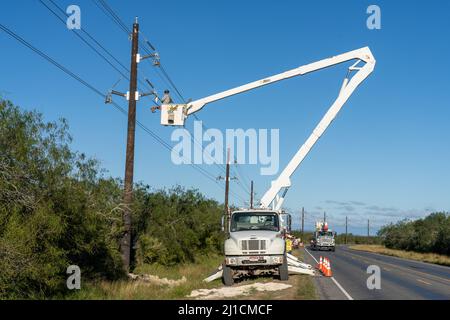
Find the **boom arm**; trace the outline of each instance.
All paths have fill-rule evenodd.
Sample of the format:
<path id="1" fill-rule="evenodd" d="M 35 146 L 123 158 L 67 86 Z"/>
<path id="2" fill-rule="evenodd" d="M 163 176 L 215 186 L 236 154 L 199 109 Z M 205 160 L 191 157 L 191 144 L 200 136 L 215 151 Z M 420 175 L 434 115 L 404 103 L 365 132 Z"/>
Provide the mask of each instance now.
<path id="1" fill-rule="evenodd" d="M 316 71 L 353 60 L 358 60 L 349 69 L 348 75 L 344 80 L 339 95 L 328 111 L 316 127 L 311 135 L 301 147 L 278 178 L 272 182 L 271 188 L 265 193 L 261 200 L 261 207 L 267 208 L 271 205 L 276 210 L 280 210 L 286 194 L 291 184 L 290 178 L 315 144 L 335 118 L 343 106 L 358 86 L 371 74 L 374 69 L 376 62 L 369 48 L 366 47 L 302 66 L 267 78 L 256 81 L 228 90 L 185 104 L 170 104 L 161 106 L 161 125 L 183 126 L 185 121 L 188 116 L 200 110 L 207 104 L 235 95 L 286 79 L 307 74 Z M 350 80 L 350 74 L 355 71 L 358 71 Z M 360 62 L 366 63 L 361 67 L 357 67 Z M 278 194 L 283 190 L 282 195 Z"/>
<path id="2" fill-rule="evenodd" d="M 360 61 L 375 63 L 375 61 L 368 47 L 359 49 L 309 64 L 266 78 L 259 80 L 231 89 L 215 94 L 193 101 L 187 104 L 176 104 L 162 105 L 161 110 L 161 125 L 183 126 L 185 121 L 188 116 L 200 110 L 207 104 L 235 95 L 290 78 L 303 75 L 345 62 L 356 59 Z"/>
<path id="3" fill-rule="evenodd" d="M 264 195 L 261 199 L 261 207 L 267 208 L 272 204 L 273 209 L 280 210 L 289 187 L 291 186 L 290 178 L 305 158 L 312 148 L 335 118 L 343 106 L 358 86 L 371 74 L 374 69 L 376 62 L 368 47 L 351 52 L 347 55 L 344 61 L 350 60 L 355 58 L 359 59 L 354 65 L 349 68 L 349 72 L 343 83 L 340 93 L 335 101 L 309 137 L 301 147 L 277 179 L 272 182 L 272 186 Z M 352 71 L 359 71 L 350 79 L 348 78 Z M 366 64 L 362 67 L 356 67 L 362 61 Z M 278 194 L 284 189 L 281 196 Z"/>

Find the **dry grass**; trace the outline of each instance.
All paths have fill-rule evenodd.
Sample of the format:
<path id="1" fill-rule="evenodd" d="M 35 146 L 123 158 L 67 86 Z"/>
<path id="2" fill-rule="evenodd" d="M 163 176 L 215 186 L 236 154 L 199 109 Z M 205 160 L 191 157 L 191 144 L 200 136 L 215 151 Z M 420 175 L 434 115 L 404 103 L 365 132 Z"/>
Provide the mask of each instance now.
<path id="1" fill-rule="evenodd" d="M 139 281 L 116 281 L 112 282 L 104 281 L 93 283 L 82 284 L 82 289 L 73 295 L 69 297 L 70 299 L 109 300 L 160 300 L 187 299 L 186 296 L 190 294 L 192 290 L 203 288 L 214 288 L 222 286 L 220 279 L 211 283 L 206 283 L 202 281 L 219 266 L 224 257 L 216 256 L 211 257 L 204 257 L 202 260 L 192 264 L 184 264 L 172 267 L 167 267 L 154 265 L 150 265 L 134 270 L 138 274 L 150 274 L 169 279 L 177 280 L 185 276 L 187 279 L 186 283 L 175 286 L 158 285 L 151 283 Z"/>
<path id="2" fill-rule="evenodd" d="M 149 274 L 158 276 L 162 278 L 177 280 L 185 276 L 187 280 L 185 283 L 172 287 L 139 281 L 117 281 L 113 282 L 101 281 L 94 283 L 82 283 L 82 289 L 68 297 L 70 299 L 85 300 L 160 300 L 187 299 L 187 297 L 193 290 L 218 288 L 223 286 L 221 280 L 217 280 L 210 283 L 203 282 L 203 280 L 217 268 L 224 258 L 220 256 L 214 256 L 212 257 L 206 257 L 194 264 L 187 264 L 171 267 L 166 267 L 154 265 L 147 265 L 136 270 L 135 274 Z M 275 299 L 279 300 L 284 299 L 298 299 L 302 300 L 311 299 L 316 299 L 315 287 L 311 277 L 304 275 L 292 275 L 288 283 L 292 285 L 292 288 L 275 292 L 256 292 L 248 296 L 233 297 L 233 299 L 249 299 L 254 300 L 269 299 Z M 267 282 L 274 281 L 272 277 L 261 277 L 240 282 L 235 285 L 243 285 L 258 282 Z M 301 252 L 297 249 L 293 254 L 300 256 Z"/>
<path id="3" fill-rule="evenodd" d="M 441 255 L 432 253 L 421 253 L 410 251 L 391 249 L 385 247 L 381 245 L 353 245 L 349 248 L 356 250 L 364 251 L 382 254 L 390 256 L 398 257 L 408 259 L 425 262 L 447 266 L 450 266 L 450 257 L 445 255 Z"/>

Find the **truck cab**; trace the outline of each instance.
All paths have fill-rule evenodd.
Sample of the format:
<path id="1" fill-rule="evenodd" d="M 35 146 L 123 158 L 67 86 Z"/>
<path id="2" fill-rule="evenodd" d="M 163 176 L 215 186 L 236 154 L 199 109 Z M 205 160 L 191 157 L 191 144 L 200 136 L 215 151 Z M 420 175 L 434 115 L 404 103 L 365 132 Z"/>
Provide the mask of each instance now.
<path id="1" fill-rule="evenodd" d="M 223 278 L 225 285 L 232 285 L 235 278 L 251 275 L 277 274 L 281 280 L 288 280 L 288 269 L 284 236 L 285 232 L 281 226 L 280 212 L 276 211 L 260 209 L 261 210 L 248 210 L 236 211 L 231 214 L 229 224 L 229 237 L 225 242 L 225 260 L 223 266 Z"/>
<path id="2" fill-rule="evenodd" d="M 311 243 L 311 248 L 314 250 L 330 250 L 334 252 L 335 250 L 335 232 L 334 232 L 330 230 L 327 231 L 321 230 L 315 232 Z"/>
<path id="3" fill-rule="evenodd" d="M 336 232 L 334 232 L 328 228 L 328 222 L 317 221 L 316 224 L 316 229 L 313 235 L 313 239 L 311 241 L 311 250 L 328 250 L 335 251 L 335 242 Z"/>

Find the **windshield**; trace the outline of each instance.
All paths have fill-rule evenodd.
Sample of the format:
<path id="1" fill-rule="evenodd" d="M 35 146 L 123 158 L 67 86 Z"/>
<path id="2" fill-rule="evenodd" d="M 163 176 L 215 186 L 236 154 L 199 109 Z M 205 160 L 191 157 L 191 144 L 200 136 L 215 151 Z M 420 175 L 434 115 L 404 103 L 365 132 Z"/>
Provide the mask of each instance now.
<path id="1" fill-rule="evenodd" d="M 238 212 L 233 214 L 231 224 L 231 232 L 239 231 L 260 230 L 279 231 L 279 221 L 277 213 L 259 212 Z"/>
<path id="2" fill-rule="evenodd" d="M 327 236 L 331 237 L 333 236 L 333 232 L 329 232 L 321 231 L 322 232 L 318 232 L 318 236 Z"/>

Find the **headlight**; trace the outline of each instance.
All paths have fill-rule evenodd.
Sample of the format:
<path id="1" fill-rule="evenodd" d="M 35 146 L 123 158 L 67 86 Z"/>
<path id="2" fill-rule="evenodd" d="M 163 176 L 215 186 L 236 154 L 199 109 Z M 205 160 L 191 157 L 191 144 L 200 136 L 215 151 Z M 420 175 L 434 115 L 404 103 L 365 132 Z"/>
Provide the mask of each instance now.
<path id="1" fill-rule="evenodd" d="M 236 265 L 237 263 L 237 259 L 235 258 L 226 258 L 226 264 L 229 265 Z"/>

